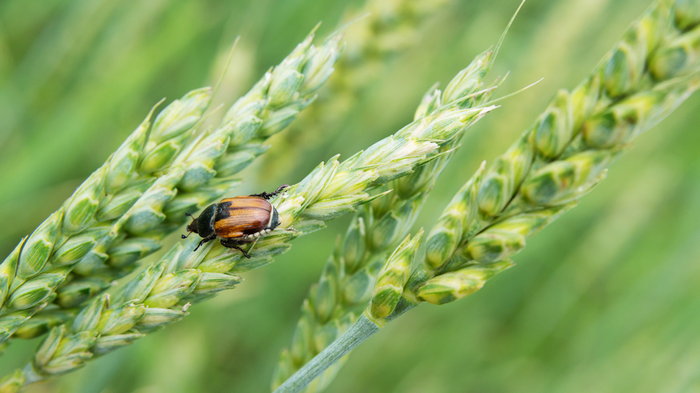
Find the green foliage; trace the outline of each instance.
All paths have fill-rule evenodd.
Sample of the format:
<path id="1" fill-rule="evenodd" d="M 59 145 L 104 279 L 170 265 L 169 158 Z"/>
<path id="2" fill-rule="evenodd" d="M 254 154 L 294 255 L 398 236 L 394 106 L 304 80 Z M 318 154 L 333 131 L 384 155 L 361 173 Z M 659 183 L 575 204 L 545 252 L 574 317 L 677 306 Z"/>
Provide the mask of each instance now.
<path id="1" fill-rule="evenodd" d="M 528 240 L 514 267 L 467 300 L 438 307 L 422 306 L 391 324 L 367 346 L 358 348 L 326 392 L 484 391 L 555 392 L 693 391 L 698 381 L 693 365 L 700 347 L 694 344 L 698 327 L 695 260 L 700 254 L 696 225 L 700 217 L 697 153 L 698 100 L 692 97 L 653 132 L 624 145 L 627 151 L 581 204 L 535 236 L 515 236 L 519 222 L 511 222 L 475 244 L 489 245 L 495 238 L 510 254 Z M 282 57 L 320 20 L 326 33 L 340 24 L 347 8 L 360 9 L 363 2 L 255 1 L 153 1 L 136 3 L 51 0 L 42 3 L 10 0 L 0 3 L 0 99 L 0 247 L 9 261 L 0 266 L 0 294 L 8 300 L 19 259 L 18 242 L 41 224 L 123 142 L 149 106 L 163 97 L 179 97 L 196 86 L 214 85 L 214 98 L 203 124 L 216 124 L 220 102 L 231 102 Z M 296 239 L 293 248 L 266 269 L 251 272 L 235 290 L 193 307 L 191 315 L 161 331 L 87 365 L 83 370 L 27 387 L 27 392 L 240 391 L 266 391 L 280 349 L 287 346 L 309 284 L 317 281 L 337 236 L 347 233 L 342 218 L 323 231 Z M 541 85 L 500 103 L 504 106 L 471 131 L 414 221 L 430 229 L 459 186 L 483 160 L 493 163 L 546 106 L 548 115 L 538 122 L 537 156 L 554 159 L 569 136 L 546 131 L 566 126 L 570 97 L 555 91 L 578 82 L 650 1 L 633 0 L 589 2 L 529 0 L 504 44 L 496 71 L 512 70 L 501 91 L 514 91 L 544 75 Z M 415 105 L 433 80 L 446 80 L 469 59 L 497 37 L 516 4 L 499 0 L 491 2 L 458 2 L 429 11 L 432 17 L 410 25 L 410 42 L 391 58 L 378 56 L 357 97 L 340 106 L 350 114 L 308 135 L 298 128 L 304 150 L 273 149 L 268 166 L 243 172 L 244 183 L 232 194 L 246 194 L 297 182 L 319 162 L 338 152 L 347 157 L 410 121 Z M 692 70 L 696 57 L 698 3 L 694 0 L 677 0 L 675 24 L 690 34 L 675 38 L 641 71 L 615 66 L 607 70 L 628 83 Z M 34 337 L 75 316 L 75 311 L 57 306 L 62 293 L 70 304 L 102 290 L 105 282 L 99 277 L 82 280 L 75 270 L 67 276 L 59 295 L 30 319 L 32 308 L 5 313 L 2 336 Z M 636 131 L 612 125 L 641 113 L 660 97 L 647 96 L 589 121 L 586 143 L 604 151 Z M 579 168 L 595 164 L 596 157 L 585 156 L 541 173 L 529 192 L 533 200 L 558 206 L 573 195 L 556 193 L 565 181 L 587 181 Z M 134 255 L 169 249 L 177 239 L 136 237 L 110 249 L 110 266 L 132 266 Z M 23 384 L 24 373 L 11 373 L 33 355 L 39 341 L 12 340 L 0 361 L 8 392 Z M 57 275 L 102 232 L 97 228 L 60 247 L 62 258 L 50 271 Z M 490 176 L 483 202 L 475 211 L 499 211 L 501 190 L 513 191 L 507 177 Z M 426 250 L 435 269 L 445 260 L 445 247 L 458 248 L 454 237 L 444 236 Z M 443 281 L 442 293 L 477 286 L 479 273 Z M 638 64 L 639 48 L 633 41 L 614 55 L 619 64 Z M 230 71 L 222 78 L 220 69 L 235 36 L 241 36 Z M 364 253 L 363 242 L 348 244 L 342 258 Z M 146 319 L 155 325 L 168 320 L 176 306 Z M 215 289 L 225 277 L 209 275 L 203 290 Z M 27 292 L 30 303 L 38 301 L 46 282 Z M 110 289 L 109 311 L 118 309 L 117 287 Z M 352 219 L 357 239 L 364 239 L 368 226 L 358 227 Z M 625 91 L 624 83 L 605 85 L 606 91 Z M 320 301 L 318 307 L 326 317 L 333 303 Z M 130 339 L 103 334 L 118 346 Z M 48 237 L 40 236 L 35 249 L 40 255 Z M 322 286 L 318 299 L 326 299 L 333 286 Z M 39 265 L 27 264 L 21 274 L 30 276 Z M 440 226 L 461 225 L 454 218 L 445 217 Z M 161 253 L 143 261 L 149 266 L 162 260 Z M 368 205 L 380 209 L 387 198 L 377 198 Z M 79 211 L 88 212 L 92 198 L 87 198 Z M 329 342 L 323 331 L 314 337 L 320 342 Z M 479 255 L 494 247 L 472 248 Z M 357 279 L 356 292 L 368 293 Z"/>

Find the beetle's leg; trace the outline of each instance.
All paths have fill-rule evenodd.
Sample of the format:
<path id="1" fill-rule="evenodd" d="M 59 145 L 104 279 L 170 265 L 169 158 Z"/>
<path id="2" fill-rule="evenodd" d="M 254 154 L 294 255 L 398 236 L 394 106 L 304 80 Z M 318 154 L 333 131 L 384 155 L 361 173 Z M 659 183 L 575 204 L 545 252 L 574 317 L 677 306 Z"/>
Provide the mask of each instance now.
<path id="1" fill-rule="evenodd" d="M 198 244 L 192 252 L 197 251 L 198 248 L 203 244 L 212 240 L 216 238 L 215 234 L 214 236 L 213 236 L 206 238 L 202 238 Z"/>
<path id="2" fill-rule="evenodd" d="M 230 248 L 236 249 L 242 252 L 242 253 L 244 257 L 249 259 L 251 258 L 247 251 L 246 251 L 242 248 L 239 246 L 233 246 Z"/>
<path id="3" fill-rule="evenodd" d="M 235 240 L 237 239 L 221 239 L 220 241 L 222 245 L 228 248 L 236 249 L 242 252 L 242 253 L 246 258 L 250 258 L 250 257 L 249 253 L 239 246 L 239 243 Z"/>
<path id="4" fill-rule="evenodd" d="M 288 185 L 284 184 L 285 185 L 281 185 L 278 189 L 271 193 L 263 192 L 259 194 L 253 194 L 250 196 L 256 196 L 268 200 L 276 196 L 280 193 L 285 189 L 289 187 Z"/>
<path id="5" fill-rule="evenodd" d="M 193 252 L 197 251 L 199 247 L 207 241 L 207 239 L 201 239 L 199 243 L 197 245 L 193 250 Z"/>

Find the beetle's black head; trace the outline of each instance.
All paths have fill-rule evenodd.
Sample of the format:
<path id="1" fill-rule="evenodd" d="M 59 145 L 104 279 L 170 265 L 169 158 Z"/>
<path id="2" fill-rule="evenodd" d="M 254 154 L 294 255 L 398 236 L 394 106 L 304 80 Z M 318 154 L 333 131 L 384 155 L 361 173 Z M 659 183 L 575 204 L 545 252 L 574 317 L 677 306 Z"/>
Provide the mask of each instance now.
<path id="1" fill-rule="evenodd" d="M 193 219 L 192 220 L 186 227 L 187 233 L 186 235 L 181 235 L 181 239 L 186 239 L 192 233 L 198 233 L 197 228 L 197 219 L 190 213 L 185 213 L 185 215 Z"/>
<path id="2" fill-rule="evenodd" d="M 189 233 L 198 233 L 197 223 L 197 219 L 194 219 L 193 217 L 193 221 L 189 224 L 188 224 L 187 228 L 186 228 Z"/>

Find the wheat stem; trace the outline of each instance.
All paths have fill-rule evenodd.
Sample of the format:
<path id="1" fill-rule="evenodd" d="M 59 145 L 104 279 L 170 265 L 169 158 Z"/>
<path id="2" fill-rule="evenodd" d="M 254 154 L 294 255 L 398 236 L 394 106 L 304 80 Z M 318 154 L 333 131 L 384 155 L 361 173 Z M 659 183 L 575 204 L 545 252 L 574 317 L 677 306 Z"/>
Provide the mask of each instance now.
<path id="1" fill-rule="evenodd" d="M 275 393 L 284 393 L 299 392 L 312 382 L 314 378 L 324 372 L 329 365 L 334 364 L 364 341 L 379 330 L 378 326 L 363 315 L 348 328 L 346 329 L 344 333 L 303 366 L 299 373 L 299 377 L 286 379 L 281 385 L 274 390 Z"/>
<path id="2" fill-rule="evenodd" d="M 297 393 L 303 391 L 329 368 L 334 364 L 336 364 L 345 356 L 381 329 L 385 323 L 402 315 L 416 306 L 415 304 L 402 303 L 389 318 L 378 323 L 376 320 L 372 320 L 368 314 L 364 313 L 358 317 L 356 321 L 349 326 L 337 339 L 332 342 L 281 384 L 273 390 L 273 393 Z"/>

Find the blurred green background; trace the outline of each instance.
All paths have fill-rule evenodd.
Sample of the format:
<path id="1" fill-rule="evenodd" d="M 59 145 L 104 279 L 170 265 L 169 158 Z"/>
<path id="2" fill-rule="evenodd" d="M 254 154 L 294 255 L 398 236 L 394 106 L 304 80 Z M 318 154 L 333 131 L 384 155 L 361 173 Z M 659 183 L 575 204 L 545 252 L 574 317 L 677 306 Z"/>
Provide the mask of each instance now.
<path id="1" fill-rule="evenodd" d="M 700 328 L 700 159 L 700 97 L 696 96 L 623 155 L 604 181 L 580 206 L 534 237 L 515 261 L 519 264 L 472 297 L 443 307 L 422 306 L 393 323 L 355 352 L 328 392 L 700 392 L 700 344 L 695 337 Z M 362 1 L 260 0 L 5 0 L 0 3 L 0 223 L 0 251 L 5 254 L 69 196 L 73 189 L 113 151 L 161 97 L 176 98 L 192 88 L 216 83 L 226 68 L 232 42 L 241 36 L 219 93 L 221 102 L 229 102 L 290 51 L 319 20 L 322 34 L 332 31 L 348 8 L 361 5 Z M 315 281 L 337 235 L 343 233 L 347 220 L 340 219 L 325 230 L 300 239 L 275 265 L 247 274 L 241 287 L 193 308 L 190 318 L 94 362 L 76 373 L 30 387 L 29 392 L 266 392 L 280 349 L 288 343 L 309 284 Z M 501 152 L 532 122 L 558 88 L 574 87 L 650 3 L 646 0 L 529 0 L 509 33 L 494 74 L 511 73 L 501 92 L 513 91 L 544 76 L 544 82 L 512 98 L 473 129 L 430 198 L 418 224 L 429 226 L 447 201 L 483 160 L 491 160 Z M 317 149 L 305 155 L 283 179 L 268 166 L 252 167 L 240 193 L 269 189 L 281 183 L 295 183 L 321 160 L 337 153 L 348 155 L 408 123 L 422 93 L 436 81 L 445 82 L 476 54 L 495 42 L 520 0 L 457 1 L 445 6 L 427 23 L 413 46 L 387 62 L 352 109 L 352 114 L 323 135 Z M 39 341 L 15 341 L 0 360 L 0 371 L 24 364 Z"/>

